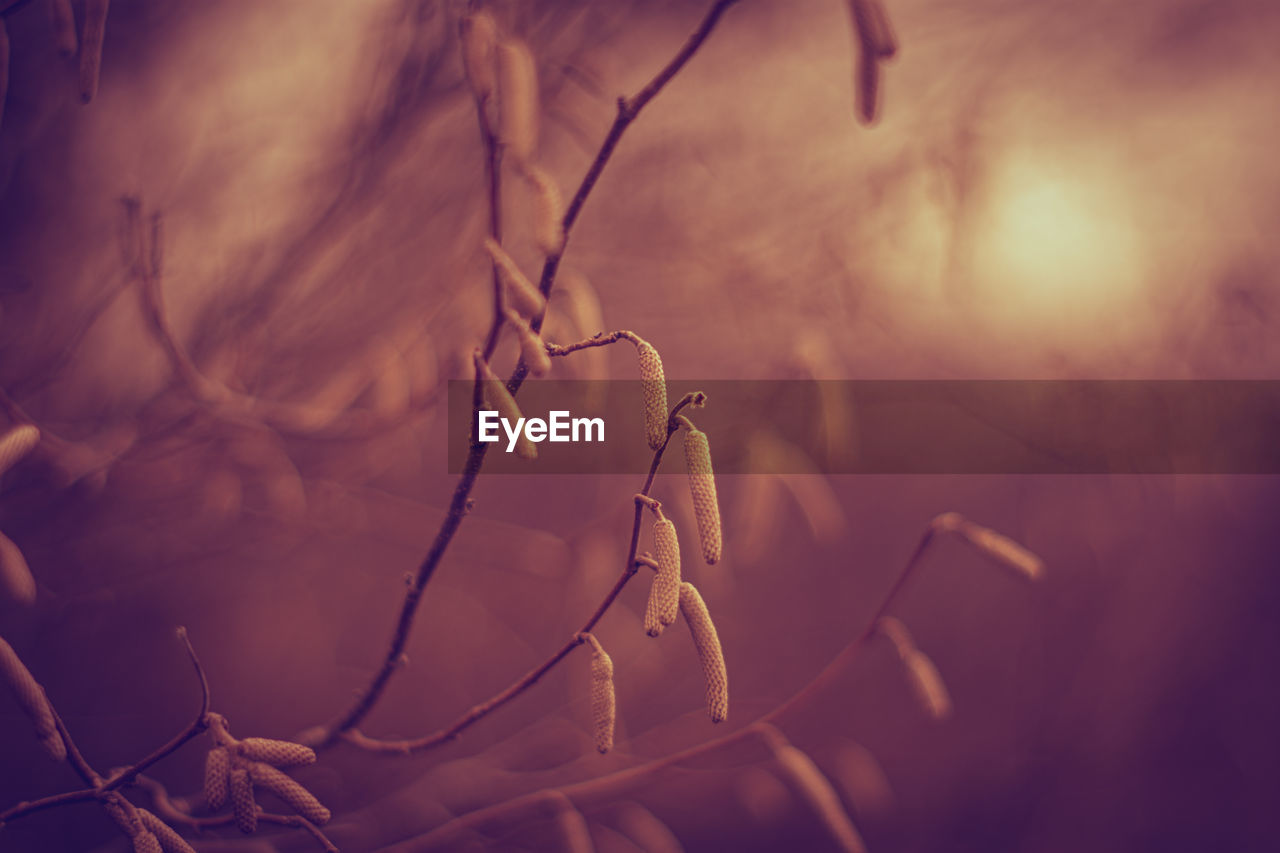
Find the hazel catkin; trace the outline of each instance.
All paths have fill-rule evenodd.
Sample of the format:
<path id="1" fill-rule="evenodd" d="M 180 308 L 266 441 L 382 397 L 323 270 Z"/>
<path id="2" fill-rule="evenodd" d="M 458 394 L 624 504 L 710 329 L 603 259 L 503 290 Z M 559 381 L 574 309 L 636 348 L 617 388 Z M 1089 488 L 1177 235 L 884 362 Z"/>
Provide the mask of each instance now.
<path id="1" fill-rule="evenodd" d="M 313 824 L 322 825 L 328 822 L 331 816 L 330 810 L 323 806 L 314 795 L 298 782 L 283 772 L 262 762 L 253 762 L 249 767 L 249 774 L 253 783 L 270 792 L 287 804 L 290 808 Z"/>
<path id="2" fill-rule="evenodd" d="M 309 747 L 288 741 L 254 737 L 243 738 L 239 743 L 240 754 L 251 760 L 264 762 L 280 768 L 302 766 L 312 764 L 316 761 L 316 753 Z"/>
<path id="3" fill-rule="evenodd" d="M 698 529 L 703 557 L 707 564 L 712 565 L 720 560 L 722 553 L 722 533 L 716 486 L 707 436 L 704 432 L 692 427 L 686 431 L 684 447 L 693 506 Z"/>
<path id="4" fill-rule="evenodd" d="M 707 711 L 713 723 L 723 722 L 727 717 L 729 702 L 726 664 L 719 638 L 705 603 L 696 588 L 691 583 L 685 582 L 680 585 L 679 600 L 680 610 L 688 626 L 703 669 L 706 683 Z"/>
<path id="5" fill-rule="evenodd" d="M 209 809 L 215 812 L 221 809 L 228 802 L 231 767 L 231 758 L 229 750 L 223 746 L 216 746 L 206 754 L 204 781 L 204 796 Z"/>
<path id="6" fill-rule="evenodd" d="M 655 451 L 662 447 L 667 437 L 668 414 L 666 385 L 662 361 L 656 349 L 646 341 L 637 337 L 633 341 L 636 345 L 643 395 L 646 435 L 650 448 Z"/>
<path id="7" fill-rule="evenodd" d="M 658 566 L 651 589 L 644 620 L 646 633 L 653 638 L 659 636 L 664 628 L 674 623 L 679 611 L 681 594 L 681 569 L 678 539 L 673 521 L 660 517 L 653 526 L 655 555 Z"/>
<path id="8" fill-rule="evenodd" d="M 554 179 L 544 170 L 536 166 L 529 166 L 523 173 L 533 193 L 534 211 L 533 219 L 535 243 L 546 256 L 559 255 L 564 248 L 565 236 L 563 221 L 565 213 L 563 199 L 560 189 Z"/>
<path id="9" fill-rule="evenodd" d="M 33 723 L 38 738 L 52 758 L 60 761 L 66 759 L 66 747 L 57 726 L 55 717 L 44 690 L 21 660 L 15 651 L 4 639 L 0 637 L 0 674 L 8 684 L 16 700 Z"/>
<path id="10" fill-rule="evenodd" d="M 497 28 L 493 17 L 484 10 L 463 16 L 459 24 L 464 73 L 473 95 L 477 101 L 487 100 L 493 93 L 496 86 L 495 55 Z"/>
<path id="11" fill-rule="evenodd" d="M 231 770 L 229 783 L 230 797 L 236 824 L 242 833 L 249 834 L 253 833 L 257 827 L 257 806 L 254 798 L 253 785 L 247 769 L 237 767 Z"/>
<path id="12" fill-rule="evenodd" d="M 156 838 L 163 853 L 195 853 L 194 849 L 173 829 L 148 810 L 141 808 L 135 808 L 144 828 Z"/>
<path id="13" fill-rule="evenodd" d="M 610 657 L 593 635 L 589 634 L 585 636 L 592 648 L 591 669 L 591 700 L 594 736 L 596 748 L 602 754 L 609 752 L 613 748 L 616 717 L 616 696 L 614 684 L 614 668 Z"/>
<path id="14" fill-rule="evenodd" d="M 538 289 L 524 274 L 516 263 L 499 243 L 489 236 L 484 239 L 484 248 L 490 256 L 504 286 L 504 291 L 516 309 L 525 316 L 531 317 L 539 315 L 544 310 L 546 303 L 545 298 Z"/>
<path id="15" fill-rule="evenodd" d="M 527 46 L 517 40 L 504 40 L 497 45 L 497 53 L 501 138 L 507 152 L 519 163 L 531 163 L 537 145 L 539 100 L 535 61 Z"/>

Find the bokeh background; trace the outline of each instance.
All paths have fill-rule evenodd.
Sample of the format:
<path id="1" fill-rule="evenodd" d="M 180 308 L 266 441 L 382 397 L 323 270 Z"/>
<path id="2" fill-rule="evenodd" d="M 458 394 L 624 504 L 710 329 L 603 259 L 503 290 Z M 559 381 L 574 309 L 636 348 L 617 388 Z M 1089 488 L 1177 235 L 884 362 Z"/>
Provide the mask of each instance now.
<path id="1" fill-rule="evenodd" d="M 86 754 L 101 768 L 129 763 L 182 728 L 199 698 L 173 626 L 186 625 L 235 734 L 286 737 L 337 714 L 380 662 L 405 585 L 443 515 L 454 479 L 445 474 L 443 381 L 462 377 L 489 318 L 482 155 L 455 39 L 459 4 L 418 0 L 174 3 L 116 0 L 109 14 L 99 97 L 82 107 L 72 66 L 56 54 L 42 2 L 10 7 L 11 79 L 0 137 L 0 387 L 53 438 L 0 483 L 0 526 L 22 549 L 41 587 L 34 609 L 0 602 L 0 630 L 38 675 Z M 1280 163 L 1274 156 L 1280 10 L 1263 0 L 890 1 L 902 52 L 886 67 L 884 117 L 871 129 L 855 121 L 849 12 L 839 0 L 742 0 L 688 67 L 630 129 L 573 233 L 547 336 L 566 341 L 594 295 L 608 328 L 632 328 L 653 342 L 675 378 L 1270 378 L 1280 370 L 1276 325 Z M 424 834 L 452 817 L 523 793 L 596 777 L 745 726 L 801 688 L 859 631 L 933 515 L 954 509 L 1027 543 L 1050 568 L 1043 584 L 1025 585 L 954 541 L 941 544 L 896 611 L 947 678 L 956 713 L 935 724 L 916 706 L 890 653 L 874 645 L 821 701 L 783 720 L 782 729 L 831 776 L 873 851 L 1275 850 L 1280 691 L 1276 688 L 1280 485 L 1273 477 L 723 477 L 726 559 L 702 567 L 687 533 L 685 563 L 715 615 L 731 670 L 731 719 L 714 729 L 703 712 L 701 672 L 682 628 L 650 641 L 639 627 L 646 589 L 634 582 L 597 630 L 618 669 L 619 746 L 606 758 L 591 750 L 586 656 L 578 652 L 530 692 L 444 748 L 406 760 L 337 748 L 299 775 L 335 812 L 331 836 L 344 850 L 369 850 Z M 636 477 L 481 477 L 473 511 L 431 585 L 402 671 L 365 730 L 415 736 L 445 724 L 549 655 L 592 611 L 624 561 Z M 609 127 L 617 94 L 635 91 L 671 56 L 702 15 L 703 3 L 542 2 L 492 4 L 503 29 L 526 40 L 537 58 L 543 109 L 539 160 L 569 192 Z M 660 821 L 686 850 L 826 849 L 832 843 L 759 746 L 740 746 L 578 805 L 600 850 L 664 849 Z M 261 405 L 235 415 L 190 402 L 149 330 L 129 265 L 130 213 L 164 216 L 164 302 L 176 336 L 202 374 Z M 0 703 L 0 803 L 70 789 L 72 773 L 46 759 L 9 698 Z M 125 849 L 102 810 L 82 804 L 0 828 L 3 850 Z M 460 848 L 557 849 L 557 827 L 543 814 L 524 814 L 452 842 Z M 533 270 L 528 199 L 513 180 L 505 204 L 513 254 Z M 635 378 L 634 353 L 627 347 L 561 366 L 566 375 Z M 174 794 L 197 790 L 203 751 L 195 743 L 155 769 Z M 200 850 L 315 849 L 297 833 L 242 840 L 235 831 L 200 842 Z M 656 484 L 682 531 L 694 529 L 680 476 Z"/>

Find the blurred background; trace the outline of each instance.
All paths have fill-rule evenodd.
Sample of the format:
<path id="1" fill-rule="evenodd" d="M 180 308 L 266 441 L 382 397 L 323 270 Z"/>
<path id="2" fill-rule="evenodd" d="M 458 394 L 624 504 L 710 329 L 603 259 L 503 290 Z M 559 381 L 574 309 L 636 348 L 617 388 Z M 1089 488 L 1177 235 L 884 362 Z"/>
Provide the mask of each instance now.
<path id="1" fill-rule="evenodd" d="M 483 154 L 455 35 L 462 4 L 423 0 L 117 1 L 109 9 L 98 97 L 81 105 L 75 62 L 57 55 L 44 2 L 2 3 L 12 50 L 0 145 L 0 377 L 10 421 L 26 413 L 47 439 L 0 483 L 0 527 L 21 549 L 40 587 L 34 608 L 0 601 L 0 631 L 37 674 L 87 757 L 101 769 L 133 762 L 187 724 L 200 697 L 173 627 L 186 625 L 234 734 L 286 737 L 339 714 L 380 663 L 405 586 L 443 517 L 454 484 L 444 458 L 444 381 L 464 377 L 490 317 Z M 827 378 L 1270 378 L 1280 369 L 1276 324 L 1280 162 L 1274 157 L 1280 9 L 1261 0 L 888 1 L 902 50 L 883 70 L 883 117 L 865 128 L 854 113 L 855 38 L 840 0 L 743 0 L 628 132 L 574 229 L 546 335 L 562 342 L 609 328 L 632 328 L 656 346 L 675 379 Z M 297 776 L 335 812 L 328 834 L 343 850 L 370 850 L 420 837 L 452 818 L 526 793 L 590 780 L 735 731 L 796 693 L 862 629 L 931 518 L 952 509 L 1027 544 L 1049 567 L 1043 583 L 1027 585 L 956 541 L 942 540 L 895 610 L 945 677 L 956 710 L 936 723 L 916 704 L 890 649 L 874 643 L 820 700 L 784 717 L 779 727 L 828 774 L 873 851 L 1275 850 L 1280 691 L 1276 685 L 1280 482 L 1263 476 L 722 477 L 725 559 L 711 568 L 698 561 L 684 477 L 661 475 L 654 487 L 684 534 L 686 576 L 700 587 L 721 632 L 732 688 L 729 721 L 708 723 L 698 662 L 682 627 L 651 641 L 641 629 L 646 579 L 632 583 L 595 632 L 615 661 L 619 714 L 616 750 L 603 758 L 592 749 L 587 655 L 579 650 L 529 692 L 445 747 L 407 759 L 334 748 Z M 439 728 L 543 660 L 584 622 L 625 561 L 636 476 L 480 477 L 473 510 L 429 587 L 402 671 L 363 728 L 376 736 L 416 736 Z M 489 4 L 503 31 L 525 40 L 536 57 L 542 108 L 538 161 L 570 195 L 608 129 L 618 94 L 637 92 L 698 25 L 704 3 L 536 2 Z M 598 850 L 834 850 L 821 824 L 758 742 L 747 741 L 642 781 L 574 798 Z M 8 694 L 0 704 L 0 807 L 77 787 L 70 770 L 47 759 Z M 0 827 L 0 850 L 124 850 L 127 843 L 98 807 L 78 804 Z M 161 215 L 164 311 L 196 375 L 237 404 L 197 402 L 149 326 L 139 267 Z M 561 849 L 556 820 L 534 809 L 448 839 L 444 849 Z M 625 345 L 556 363 L 557 375 L 636 378 L 635 352 Z M 511 254 L 536 270 L 528 193 L 510 177 L 504 205 Z M 208 833 L 199 850 L 318 850 L 298 831 L 243 838 L 233 829 Z M 202 777 L 203 739 L 154 768 L 173 794 L 195 794 Z M 509 370 L 517 351 L 506 337 L 494 365 Z"/>

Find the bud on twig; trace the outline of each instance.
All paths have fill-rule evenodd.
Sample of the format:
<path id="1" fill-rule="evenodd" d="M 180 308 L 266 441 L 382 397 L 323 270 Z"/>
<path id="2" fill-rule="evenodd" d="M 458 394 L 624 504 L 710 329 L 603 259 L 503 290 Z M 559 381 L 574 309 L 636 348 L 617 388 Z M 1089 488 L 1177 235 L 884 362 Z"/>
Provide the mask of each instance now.
<path id="1" fill-rule="evenodd" d="M 723 722 L 727 717 L 729 696 L 725 660 L 717 632 L 702 597 L 691 583 L 685 582 L 680 586 L 679 601 L 680 610 L 688 626 L 703 669 L 706 682 L 707 704 L 708 713 L 713 723 Z"/>
<path id="2" fill-rule="evenodd" d="M 44 691 L 14 650 L 4 639 L 0 637 L 0 673 L 7 682 L 15 698 L 33 723 L 39 740 L 53 758 L 60 761 L 66 759 L 66 747 L 57 726 L 55 716 Z"/>
<path id="3" fill-rule="evenodd" d="M 684 447 L 693 506 L 699 532 L 702 552 L 705 562 L 710 565 L 718 562 L 722 553 L 722 535 L 720 514 L 708 440 L 706 434 L 690 425 L 685 434 Z"/>

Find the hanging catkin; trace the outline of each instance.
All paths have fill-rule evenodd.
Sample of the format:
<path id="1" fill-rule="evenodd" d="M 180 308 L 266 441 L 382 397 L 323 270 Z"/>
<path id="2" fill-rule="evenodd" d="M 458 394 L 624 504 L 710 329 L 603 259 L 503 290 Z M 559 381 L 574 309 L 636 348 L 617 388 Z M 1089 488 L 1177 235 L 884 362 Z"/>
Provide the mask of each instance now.
<path id="1" fill-rule="evenodd" d="M 2 475 L 34 449 L 40 441 L 40 434 L 38 428 L 30 424 L 22 424 L 11 429 L 0 438 L 0 475 Z"/>
<path id="2" fill-rule="evenodd" d="M 80 90 L 82 101 L 88 103 L 95 97 L 98 87 L 104 36 L 110 0 L 85 0 L 80 56 Z"/>
<path id="3" fill-rule="evenodd" d="M 912 688 L 921 704 L 934 719 L 941 720 L 949 716 L 952 708 L 951 700 L 942 677 L 933 662 L 923 653 L 916 649 L 912 649 L 902 659 Z"/>
<path id="4" fill-rule="evenodd" d="M 551 367 L 550 357 L 547 352 L 545 343 L 539 334 L 533 331 L 530 325 L 516 312 L 508 310 L 505 314 L 506 320 L 515 330 L 520 343 L 523 358 L 530 372 L 535 376 L 543 376 L 550 371 Z"/>
<path id="5" fill-rule="evenodd" d="M 685 582 L 680 586 L 679 599 L 680 611 L 689 627 L 705 675 L 708 713 L 713 723 L 723 722 L 728 716 L 728 695 L 727 672 L 723 653 L 716 629 L 701 595 L 691 583 Z"/>
<path id="6" fill-rule="evenodd" d="M 464 16 L 460 22 L 460 34 L 465 75 L 474 97 L 479 101 L 485 101 L 492 95 L 496 85 L 495 62 L 495 48 L 497 36 L 497 27 L 493 18 L 488 12 L 480 11 Z"/>
<path id="7" fill-rule="evenodd" d="M 20 604 L 29 605 L 34 602 L 37 590 L 34 578 L 22 553 L 18 546 L 0 531 L 0 593 Z"/>
<path id="8" fill-rule="evenodd" d="M 78 39 L 75 29 L 74 15 L 70 0 L 49 0 L 48 6 L 49 16 L 55 44 L 60 54 L 65 58 L 74 56 L 78 48 Z"/>
<path id="9" fill-rule="evenodd" d="M 530 317 L 536 316 L 544 310 L 546 304 L 545 299 L 539 290 L 524 274 L 516 263 L 499 243 L 490 237 L 485 237 L 484 246 L 491 258 L 505 287 L 505 292 L 515 308 L 524 315 Z"/>
<path id="10" fill-rule="evenodd" d="M 46 750 L 54 758 L 60 761 L 66 758 L 65 744 L 58 730 L 54 714 L 43 689 L 13 649 L 4 639 L 0 637 L 0 674 L 4 677 L 17 701 L 34 725 L 37 736 Z"/>
<path id="11" fill-rule="evenodd" d="M 585 634 L 585 639 L 592 647 L 591 670 L 591 699 L 594 737 L 597 750 L 601 753 L 606 753 L 613 747 L 616 716 L 616 696 L 614 682 L 614 668 L 610 657 L 593 635 Z"/>
<path id="12" fill-rule="evenodd" d="M 477 375 L 481 379 L 483 395 L 486 403 L 498 412 L 500 417 L 514 424 L 524 418 L 505 384 L 492 371 L 477 349 L 474 353 L 474 359 Z M 536 445 L 530 441 L 522 428 L 516 443 L 515 452 L 523 458 L 531 460 L 537 457 Z"/>
<path id="13" fill-rule="evenodd" d="M 703 557 L 706 563 L 715 564 L 720 560 L 722 553 L 722 529 L 715 481 L 707 435 L 696 428 L 690 427 L 685 433 L 684 448 L 694 511 L 699 533 Z"/>
<path id="14" fill-rule="evenodd" d="M 655 554 L 658 567 L 651 589 L 644 620 L 646 633 L 653 638 L 659 636 L 664 628 L 674 623 L 679 611 L 681 591 L 681 570 L 679 546 L 675 526 L 669 518 L 659 518 L 654 525 Z"/>
<path id="15" fill-rule="evenodd" d="M 228 749 L 223 746 L 216 746 L 206 754 L 204 782 L 204 796 L 209 809 L 215 812 L 221 809 L 228 801 L 231 766 L 231 757 Z"/>
<path id="16" fill-rule="evenodd" d="M 650 448 L 656 451 L 666 442 L 668 416 L 666 387 L 662 361 L 656 349 L 646 341 L 634 335 L 632 340 L 637 349 L 639 368 L 643 394 L 646 435 Z"/>
<path id="17" fill-rule="evenodd" d="M 137 808 L 136 810 L 143 826 L 148 831 L 156 837 L 163 853 L 195 853 L 194 849 L 174 830 L 155 815 L 145 809 Z"/>
<path id="18" fill-rule="evenodd" d="M 231 769 L 229 787 L 232 806 L 236 824 L 242 833 L 249 834 L 254 832 L 257 827 L 257 808 L 253 792 L 253 787 L 248 771 L 243 768 Z"/>
<path id="19" fill-rule="evenodd" d="M 156 836 L 148 830 L 143 829 L 132 837 L 132 841 L 134 853 L 164 853 L 162 846 Z"/>
<path id="20" fill-rule="evenodd" d="M 798 748 L 788 743 L 774 744 L 774 754 L 783 773 L 817 815 L 831 836 L 845 853 L 864 853 L 866 846 L 831 783 L 809 756 Z"/>
<path id="21" fill-rule="evenodd" d="M 555 180 L 544 170 L 536 166 L 530 166 L 523 172 L 533 194 L 534 214 L 533 220 L 535 241 L 544 255 L 559 255 L 564 247 L 565 235 L 563 220 L 565 212 L 562 193 Z"/>
<path id="22" fill-rule="evenodd" d="M 264 762 L 277 767 L 293 767 L 313 764 L 316 760 L 316 754 L 310 747 L 288 741 L 251 737 L 242 739 L 239 743 L 239 753 L 250 760 Z"/>
<path id="23" fill-rule="evenodd" d="M 312 823 L 322 825 L 328 822 L 331 816 L 330 810 L 323 806 L 313 794 L 291 777 L 281 771 L 262 762 L 253 762 L 248 769 L 253 783 L 272 793 L 285 803 L 294 811 Z"/>
<path id="24" fill-rule="evenodd" d="M 536 68 L 533 56 L 525 44 L 515 40 L 503 40 L 497 47 L 501 136 L 507 152 L 518 163 L 528 163 L 532 161 L 537 142 L 539 101 Z"/>

